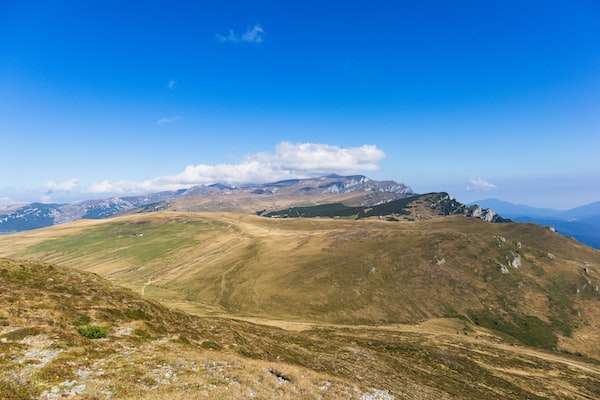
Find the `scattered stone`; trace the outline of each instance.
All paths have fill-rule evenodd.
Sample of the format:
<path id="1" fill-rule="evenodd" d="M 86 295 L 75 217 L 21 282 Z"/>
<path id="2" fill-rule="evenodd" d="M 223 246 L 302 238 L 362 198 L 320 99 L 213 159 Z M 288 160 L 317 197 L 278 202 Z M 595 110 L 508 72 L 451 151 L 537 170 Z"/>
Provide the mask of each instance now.
<path id="1" fill-rule="evenodd" d="M 118 327 L 115 332 L 115 335 L 124 336 L 130 336 L 133 330 L 132 327 L 124 326 L 126 327 Z"/>
<path id="2" fill-rule="evenodd" d="M 554 259 L 556 257 L 551 253 L 547 253 L 547 257 L 550 259 Z"/>
<path id="3" fill-rule="evenodd" d="M 522 259 L 520 254 L 517 254 L 513 259 L 511 262 L 511 266 L 514 268 L 518 268 L 521 267 L 522 263 Z"/>
<path id="4" fill-rule="evenodd" d="M 71 389 L 70 393 L 72 394 L 70 395 L 75 395 L 80 394 L 84 392 L 86 388 L 86 385 L 84 384 L 79 384 Z"/>
<path id="5" fill-rule="evenodd" d="M 589 269 L 587 266 L 583 268 L 583 269 L 585 273 L 589 273 Z"/>
<path id="6" fill-rule="evenodd" d="M 31 348 L 25 353 L 23 357 L 19 359 L 19 363 L 24 363 L 30 361 L 37 361 L 37 364 L 32 364 L 32 366 L 39 368 L 43 367 L 58 356 L 64 350 L 55 350 L 49 349 L 41 350 L 37 348 Z"/>
<path id="7" fill-rule="evenodd" d="M 76 371 L 77 377 L 78 375 L 79 380 L 86 380 L 90 377 L 91 373 L 91 371 L 87 368 L 80 368 Z"/>
<path id="8" fill-rule="evenodd" d="M 508 267 L 502 264 L 498 264 L 498 267 L 499 269 L 502 274 L 506 274 L 509 273 Z"/>
<path id="9" fill-rule="evenodd" d="M 388 390 L 379 390 L 374 388 L 370 388 L 369 391 L 361 395 L 360 400 L 394 400 L 395 398 L 393 395 L 389 394 Z"/>

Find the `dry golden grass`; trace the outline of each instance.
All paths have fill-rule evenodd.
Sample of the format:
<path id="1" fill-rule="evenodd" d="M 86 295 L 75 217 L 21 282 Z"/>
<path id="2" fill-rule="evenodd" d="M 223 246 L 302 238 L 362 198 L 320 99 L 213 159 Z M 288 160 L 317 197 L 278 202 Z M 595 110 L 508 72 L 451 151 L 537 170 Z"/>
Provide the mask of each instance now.
<path id="1" fill-rule="evenodd" d="M 600 253 L 542 227 L 530 224 L 491 224 L 465 217 L 448 217 L 408 223 L 322 219 L 272 219 L 229 213 L 188 213 L 164 212 L 93 221 L 80 221 L 51 228 L 0 237 L 0 256 L 52 262 L 96 273 L 149 298 L 194 314 L 236 317 L 278 326 L 304 328 L 304 324 L 378 325 L 411 324 L 442 317 L 458 317 L 501 331 L 532 345 L 600 358 L 599 317 Z M 511 263 L 518 255 L 522 261 L 517 269 Z M 505 265 L 509 272 L 503 274 L 499 265 Z"/>
<path id="2" fill-rule="evenodd" d="M 114 286 L 96 275 L 48 264 L 0 259 L 0 399 L 48 398 L 48 394 L 67 395 L 74 391 L 80 399 L 121 398 L 125 399 L 192 398 L 244 399 L 248 398 L 357 399 L 376 394 L 415 399 L 502 399 L 506 398 L 551 399 L 597 398 L 600 394 L 600 365 L 589 360 L 523 347 L 467 322 L 454 319 L 436 319 L 418 325 L 358 326 L 317 325 L 302 331 L 291 331 L 224 318 L 192 316 L 143 299 L 132 291 Z M 90 324 L 101 325 L 110 332 L 106 339 L 88 339 L 78 334 L 75 327 Z"/>

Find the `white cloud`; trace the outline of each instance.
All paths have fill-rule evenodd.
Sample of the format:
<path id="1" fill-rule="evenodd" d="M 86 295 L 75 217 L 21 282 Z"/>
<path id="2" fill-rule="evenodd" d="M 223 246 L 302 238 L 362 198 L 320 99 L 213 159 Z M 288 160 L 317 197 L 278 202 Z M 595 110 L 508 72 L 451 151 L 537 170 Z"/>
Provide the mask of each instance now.
<path id="1" fill-rule="evenodd" d="M 6 209 L 7 208 L 15 204 L 17 204 L 17 202 L 8 197 L 0 197 L 0 210 Z"/>
<path id="2" fill-rule="evenodd" d="M 42 197 L 41 195 L 39 202 L 47 204 L 52 203 L 52 199 L 51 197 L 47 195 L 43 195 Z"/>
<path id="3" fill-rule="evenodd" d="M 167 85 L 168 89 L 173 89 L 175 86 L 177 82 L 176 80 L 170 80 Z"/>
<path id="4" fill-rule="evenodd" d="M 229 42 L 233 43 L 237 42 L 260 43 L 264 41 L 265 32 L 259 23 L 253 26 L 253 27 L 248 29 L 244 34 L 240 35 L 235 34 L 234 30 L 229 30 L 229 33 L 226 35 L 217 34 L 216 37 L 218 41 L 223 42 Z"/>
<path id="5" fill-rule="evenodd" d="M 472 191 L 470 190 L 475 190 L 488 191 L 493 190 L 497 188 L 497 186 L 481 178 L 473 179 L 472 177 L 469 181 L 472 186 L 467 186 L 467 190 Z"/>
<path id="6" fill-rule="evenodd" d="M 385 153 L 374 145 L 364 145 L 360 147 L 349 147 L 343 148 L 326 144 L 306 143 L 298 144 L 283 142 L 276 146 L 274 153 L 260 153 L 247 156 L 238 163 L 232 164 L 205 165 L 207 164 L 189 165 L 180 173 L 176 175 L 159 177 L 141 182 L 125 181 L 112 182 L 104 181 L 91 185 L 87 192 L 96 193 L 135 193 L 168 190 L 176 190 L 202 184 L 210 184 L 218 182 L 235 184 L 252 183 L 265 183 L 284 179 L 305 178 L 335 173 L 342 175 L 348 175 L 377 170 L 379 161 L 385 157 Z"/>
<path id="7" fill-rule="evenodd" d="M 219 34 L 216 35 L 217 40 L 221 42 L 235 42 L 239 40 L 233 31 L 234 30 L 230 30 L 228 35 L 226 36 Z"/>
<path id="8" fill-rule="evenodd" d="M 246 31 L 242 37 L 242 41 L 249 42 L 259 43 L 263 42 L 265 33 L 261 26 L 257 24 L 252 28 Z"/>
<path id="9" fill-rule="evenodd" d="M 169 124 L 177 121 L 181 119 L 182 118 L 178 116 L 174 116 L 172 117 L 165 117 L 161 118 L 158 120 L 156 122 L 157 125 Z"/>
<path id="10" fill-rule="evenodd" d="M 79 183 L 79 178 L 74 178 L 60 183 L 52 181 L 48 181 L 46 184 L 46 195 L 56 192 L 68 192 L 74 189 Z"/>

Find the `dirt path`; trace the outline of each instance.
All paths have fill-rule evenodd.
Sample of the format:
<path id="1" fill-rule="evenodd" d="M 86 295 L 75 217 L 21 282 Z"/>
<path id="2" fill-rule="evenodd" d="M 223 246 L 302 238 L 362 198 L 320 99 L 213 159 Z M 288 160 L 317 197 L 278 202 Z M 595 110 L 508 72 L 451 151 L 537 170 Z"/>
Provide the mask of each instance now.
<path id="1" fill-rule="evenodd" d="M 142 287 L 141 292 L 141 296 L 144 297 L 145 295 L 145 290 L 147 286 L 151 285 L 154 281 L 151 276 Z"/>

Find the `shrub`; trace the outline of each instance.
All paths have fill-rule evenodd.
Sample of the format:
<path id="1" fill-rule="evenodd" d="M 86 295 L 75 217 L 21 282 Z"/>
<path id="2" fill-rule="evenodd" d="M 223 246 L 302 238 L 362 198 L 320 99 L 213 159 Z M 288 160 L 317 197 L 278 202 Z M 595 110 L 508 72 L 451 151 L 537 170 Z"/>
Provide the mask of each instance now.
<path id="1" fill-rule="evenodd" d="M 85 326 L 81 326 L 77 328 L 78 333 L 87 338 L 94 339 L 100 338 L 104 338 L 108 336 L 108 332 L 107 329 L 96 325 L 89 325 Z"/>

